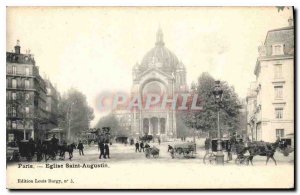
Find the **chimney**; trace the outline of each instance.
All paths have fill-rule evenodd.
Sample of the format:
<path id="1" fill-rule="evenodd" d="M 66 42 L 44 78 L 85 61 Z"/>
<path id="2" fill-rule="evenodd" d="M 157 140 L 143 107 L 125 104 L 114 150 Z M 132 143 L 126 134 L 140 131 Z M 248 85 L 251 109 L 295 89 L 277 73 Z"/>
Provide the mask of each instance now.
<path id="1" fill-rule="evenodd" d="M 294 23 L 292 18 L 291 16 L 288 20 L 289 26 L 294 26 Z"/>
<path id="2" fill-rule="evenodd" d="M 17 39 L 17 43 L 15 47 L 13 48 L 15 48 L 15 52 L 16 54 L 20 54 L 20 47 L 21 49 L 20 45 L 20 41 L 18 40 Z"/>

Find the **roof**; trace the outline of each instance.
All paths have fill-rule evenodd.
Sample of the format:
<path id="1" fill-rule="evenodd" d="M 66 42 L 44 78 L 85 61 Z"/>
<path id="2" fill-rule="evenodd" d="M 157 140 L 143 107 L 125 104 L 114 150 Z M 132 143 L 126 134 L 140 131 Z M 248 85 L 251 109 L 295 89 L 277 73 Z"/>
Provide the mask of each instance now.
<path id="1" fill-rule="evenodd" d="M 184 70 L 185 68 L 183 63 L 179 61 L 176 55 L 166 47 L 164 42 L 163 39 L 163 34 L 161 29 L 159 29 L 156 35 L 156 41 L 155 45 L 151 50 L 146 53 L 142 60 L 141 64 L 136 64 L 134 67 L 135 70 L 140 70 L 138 71 L 143 72 L 148 69 L 152 67 L 156 67 L 164 72 L 170 74 L 178 69 L 180 69 Z"/>
<path id="2" fill-rule="evenodd" d="M 268 31 L 269 32 L 274 31 L 278 31 L 285 30 L 294 29 L 294 26 L 287 26 L 289 27 L 285 27 L 273 29 Z"/>
<path id="3" fill-rule="evenodd" d="M 292 26 L 287 27 L 279 28 L 268 31 L 264 44 L 266 48 L 266 56 L 268 56 L 272 55 L 272 45 L 275 44 L 283 44 L 284 46 L 284 55 L 294 55 L 294 27 Z"/>
<path id="4" fill-rule="evenodd" d="M 6 52 L 6 61 L 10 63 L 27 64 L 35 65 L 35 61 L 33 55 L 29 54 L 19 54 L 11 52 Z"/>
<path id="5" fill-rule="evenodd" d="M 167 48 L 164 46 L 162 46 L 158 45 L 151 49 L 144 57 L 142 61 L 141 65 L 148 66 L 152 63 L 161 63 L 163 68 L 164 67 L 167 68 L 176 69 L 176 68 L 179 63 L 179 61 L 176 55 Z"/>
<path id="6" fill-rule="evenodd" d="M 294 56 L 294 26 L 290 26 L 286 27 L 269 30 L 267 34 L 265 41 L 263 45 L 259 47 L 259 52 L 263 51 L 264 55 L 261 55 L 257 60 L 254 72 L 255 75 L 258 75 L 260 71 L 260 61 L 262 60 L 275 58 L 279 58 L 284 59 L 282 58 L 288 57 L 289 58 Z M 272 46 L 275 44 L 282 44 L 283 46 L 283 54 L 281 55 L 272 55 Z"/>

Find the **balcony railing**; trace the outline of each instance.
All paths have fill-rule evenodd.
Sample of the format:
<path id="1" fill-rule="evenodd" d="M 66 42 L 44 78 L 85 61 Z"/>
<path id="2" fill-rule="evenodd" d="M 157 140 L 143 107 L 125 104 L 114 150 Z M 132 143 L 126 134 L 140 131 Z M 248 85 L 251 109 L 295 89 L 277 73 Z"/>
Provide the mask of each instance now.
<path id="1" fill-rule="evenodd" d="M 14 86 L 11 84 L 7 84 L 7 88 L 18 89 L 34 89 L 32 85 L 30 85 L 26 87 L 25 88 L 25 84 L 21 84 Z"/>
<path id="2" fill-rule="evenodd" d="M 20 76 L 36 76 L 31 72 L 27 72 L 27 73 L 23 71 L 14 71 L 10 69 L 7 69 L 6 73 L 9 75 Z"/>

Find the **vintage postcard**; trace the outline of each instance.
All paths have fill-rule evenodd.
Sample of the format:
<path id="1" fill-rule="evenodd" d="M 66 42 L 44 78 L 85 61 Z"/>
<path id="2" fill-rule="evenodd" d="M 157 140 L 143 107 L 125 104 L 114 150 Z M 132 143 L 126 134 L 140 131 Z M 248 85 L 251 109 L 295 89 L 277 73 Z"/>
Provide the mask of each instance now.
<path id="1" fill-rule="evenodd" d="M 294 7 L 269 7 L 13 7 L 7 6 L 6 11 L 6 149 L 6 180 L 8 189 L 246 189 L 295 189 L 294 169 L 295 126 L 294 119 L 294 68 L 295 40 Z"/>

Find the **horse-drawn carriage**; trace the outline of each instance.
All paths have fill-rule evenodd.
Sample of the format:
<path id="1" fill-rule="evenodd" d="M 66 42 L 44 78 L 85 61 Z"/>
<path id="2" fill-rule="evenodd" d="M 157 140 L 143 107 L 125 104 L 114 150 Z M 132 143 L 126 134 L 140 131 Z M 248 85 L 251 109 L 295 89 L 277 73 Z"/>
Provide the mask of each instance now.
<path id="1" fill-rule="evenodd" d="M 227 154 L 227 162 L 231 160 L 232 160 L 232 153 L 236 154 L 237 156 L 237 158 L 235 160 L 235 164 L 240 165 L 248 165 L 250 156 L 249 155 L 245 155 L 247 151 L 248 147 L 243 143 L 242 139 L 230 140 L 227 138 L 222 138 L 221 141 L 222 148 L 222 152 L 226 152 Z M 218 149 L 218 139 L 212 139 L 211 142 L 211 151 L 210 151 L 207 153 L 205 155 L 203 159 L 204 164 L 216 164 L 216 156 Z"/>
<path id="2" fill-rule="evenodd" d="M 17 144 L 14 140 L 14 142 L 9 142 L 7 143 L 6 154 L 7 161 L 12 161 L 16 162 L 20 160 L 19 149 Z"/>
<path id="3" fill-rule="evenodd" d="M 211 151 L 208 151 L 208 153 L 206 153 L 203 159 L 203 163 L 206 164 L 216 164 L 216 153 L 218 150 L 217 145 L 218 147 L 218 139 L 212 139 L 210 145 Z M 221 141 L 222 149 L 223 151 L 227 151 L 231 149 L 230 146 L 229 139 L 224 139 L 224 137 Z"/>
<path id="4" fill-rule="evenodd" d="M 170 153 L 172 158 L 177 157 L 194 158 L 194 155 L 196 151 L 196 144 L 192 142 L 186 142 L 188 143 L 175 144 L 174 147 L 171 147 L 169 146 Z"/>
<path id="5" fill-rule="evenodd" d="M 24 141 L 20 141 L 18 145 L 19 149 L 19 151 L 20 159 L 24 158 L 28 161 L 31 161 L 33 158 L 35 154 L 35 144 L 36 143 L 25 140 L 22 140 Z"/>
<path id="6" fill-rule="evenodd" d="M 26 140 L 22 140 L 22 141 L 10 143 L 8 143 L 7 148 L 7 160 L 17 162 L 23 160 L 30 161 L 35 157 L 33 156 L 37 155 L 37 161 L 40 161 L 45 156 L 46 142 L 41 142 L 41 143 L 38 148 L 38 146 L 35 142 Z"/>
<path id="7" fill-rule="evenodd" d="M 285 137 L 280 139 L 278 148 L 279 152 L 283 153 L 284 156 L 288 156 L 290 153 L 294 151 L 293 142 L 293 141 L 292 137 Z"/>
<path id="8" fill-rule="evenodd" d="M 145 135 L 141 137 L 139 137 L 139 140 L 144 142 L 148 142 L 148 143 L 153 140 L 153 136 L 151 135 Z"/>
<path id="9" fill-rule="evenodd" d="M 56 159 L 56 155 L 60 152 L 61 148 L 60 145 L 57 145 L 53 143 L 51 139 L 47 139 L 42 141 L 41 152 L 41 159 L 43 159 L 45 157 L 46 162 L 49 159 L 54 160 Z"/>
<path id="10" fill-rule="evenodd" d="M 82 143 L 87 145 L 94 144 L 96 141 L 97 143 L 97 137 L 96 132 L 86 132 L 82 134 L 81 135 L 80 140 L 81 138 Z"/>
<path id="11" fill-rule="evenodd" d="M 149 147 L 146 146 L 145 149 L 145 154 L 146 158 L 151 158 L 149 157 L 153 156 L 153 158 L 158 158 L 159 156 L 159 149 L 155 147 L 156 146 L 151 147 L 148 145 Z"/>

